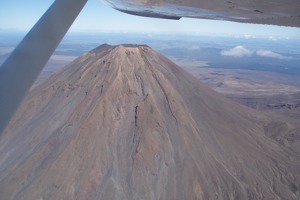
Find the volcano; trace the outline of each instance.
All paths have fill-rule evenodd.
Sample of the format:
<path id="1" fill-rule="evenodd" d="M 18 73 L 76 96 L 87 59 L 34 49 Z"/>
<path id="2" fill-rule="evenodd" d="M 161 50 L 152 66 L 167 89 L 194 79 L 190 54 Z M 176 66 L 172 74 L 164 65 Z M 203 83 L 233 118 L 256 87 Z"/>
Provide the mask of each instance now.
<path id="1" fill-rule="evenodd" d="M 295 145 L 295 141 L 299 141 L 299 128 L 294 124 L 276 120 L 262 113 L 233 102 L 211 89 L 166 58 L 146 45 L 121 45 L 117 46 L 103 45 L 77 58 L 60 72 L 30 91 L 0 139 L 0 199 L 26 199 L 30 200 L 67 199 L 156 199 L 221 199 L 300 199 L 300 152 Z"/>

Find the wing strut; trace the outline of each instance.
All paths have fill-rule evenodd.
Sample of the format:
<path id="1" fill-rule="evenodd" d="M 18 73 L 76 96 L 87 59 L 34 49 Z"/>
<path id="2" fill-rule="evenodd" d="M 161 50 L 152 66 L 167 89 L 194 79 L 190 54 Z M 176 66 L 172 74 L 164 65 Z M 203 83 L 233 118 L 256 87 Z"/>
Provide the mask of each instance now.
<path id="1" fill-rule="evenodd" d="M 56 48 L 88 0 L 56 0 L 19 44 L 0 68 L 0 136 L 27 92 L 30 88 Z"/>

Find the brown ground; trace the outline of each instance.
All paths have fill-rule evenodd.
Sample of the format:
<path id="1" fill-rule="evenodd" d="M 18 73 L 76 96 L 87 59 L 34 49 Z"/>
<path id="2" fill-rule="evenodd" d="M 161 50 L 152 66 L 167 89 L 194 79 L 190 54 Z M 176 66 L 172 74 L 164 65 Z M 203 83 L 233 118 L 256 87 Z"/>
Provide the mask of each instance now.
<path id="1" fill-rule="evenodd" d="M 161 199 L 300 199 L 300 151 L 296 144 L 300 141 L 299 124 L 284 117 L 272 117 L 268 114 L 257 111 L 233 102 L 208 87 L 163 56 L 146 46 L 123 45 L 119 46 L 103 45 L 80 57 L 57 74 L 33 89 L 27 97 L 0 139 L 0 199 Z"/>
<path id="2" fill-rule="evenodd" d="M 293 75 L 286 75 L 277 73 L 257 71 L 252 70 L 230 69 L 198 68 L 200 67 L 187 67 L 186 70 L 196 77 L 204 82 L 215 90 L 223 94 L 233 100 L 249 107 L 260 110 L 291 110 L 300 111 L 300 77 Z"/>

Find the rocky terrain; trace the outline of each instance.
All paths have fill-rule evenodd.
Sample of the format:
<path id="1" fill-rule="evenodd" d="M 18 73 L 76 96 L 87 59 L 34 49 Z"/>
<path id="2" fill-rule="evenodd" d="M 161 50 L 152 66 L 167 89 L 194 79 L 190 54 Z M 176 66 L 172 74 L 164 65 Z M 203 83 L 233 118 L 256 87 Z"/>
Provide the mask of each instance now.
<path id="1" fill-rule="evenodd" d="M 293 76 L 270 72 L 264 72 L 252 70 L 230 69 L 220 69 L 196 67 L 186 67 L 185 69 L 190 73 L 217 91 L 223 94 L 227 97 L 235 101 L 252 108 L 260 110 L 277 110 L 282 109 L 287 111 L 292 110 L 298 111 L 300 116 L 300 77 L 296 75 Z"/>
<path id="2" fill-rule="evenodd" d="M 9 125 L 0 137 L 0 189 L 1 199 L 126 199 L 268 199 L 300 199 L 300 128 L 297 122 L 284 117 L 272 117 L 266 113 L 254 110 L 234 102 L 216 92 L 157 52 L 144 45 L 125 45 L 115 46 L 103 45 L 77 58 L 62 70 L 31 90 Z"/>

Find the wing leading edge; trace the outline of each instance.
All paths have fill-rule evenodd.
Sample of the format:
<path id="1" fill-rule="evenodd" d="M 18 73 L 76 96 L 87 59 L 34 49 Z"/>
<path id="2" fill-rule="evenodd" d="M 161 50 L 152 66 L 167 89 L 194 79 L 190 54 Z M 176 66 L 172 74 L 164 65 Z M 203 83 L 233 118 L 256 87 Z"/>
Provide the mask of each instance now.
<path id="1" fill-rule="evenodd" d="M 180 19 L 181 17 L 220 20 L 231 21 L 243 23 L 268 24 L 275 25 L 296 27 L 300 27 L 300 0 L 219 0 L 105 0 L 109 5 L 118 10 L 130 14 L 149 17 L 172 19 Z"/>

